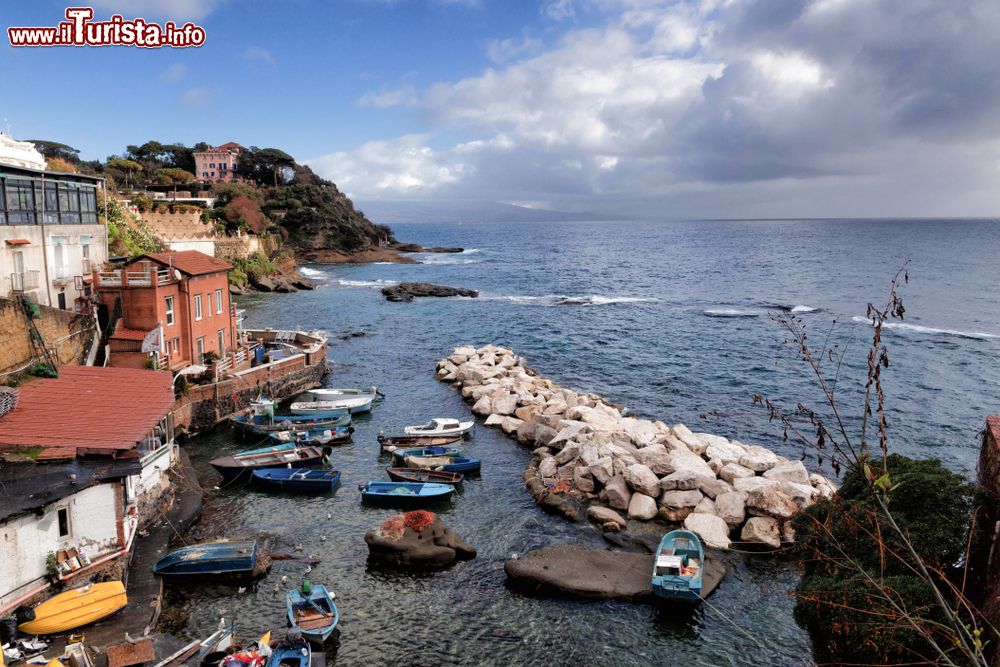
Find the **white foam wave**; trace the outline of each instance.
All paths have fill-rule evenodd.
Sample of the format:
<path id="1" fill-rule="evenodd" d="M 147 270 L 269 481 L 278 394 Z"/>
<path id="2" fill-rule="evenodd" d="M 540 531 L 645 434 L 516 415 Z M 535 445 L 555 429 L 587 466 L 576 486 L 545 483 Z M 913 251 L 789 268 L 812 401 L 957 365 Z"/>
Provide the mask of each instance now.
<path id="1" fill-rule="evenodd" d="M 715 309 L 706 309 L 703 314 L 710 317 L 731 318 L 757 317 L 764 313 L 761 311 L 756 311 L 727 308 L 719 308 Z"/>
<path id="2" fill-rule="evenodd" d="M 463 259 L 457 256 L 459 253 L 447 254 L 434 255 L 426 257 L 422 257 L 418 260 L 420 264 L 441 265 L 462 265 L 479 263 L 483 260 L 477 259 Z"/>
<path id="3" fill-rule="evenodd" d="M 507 295 L 492 297 L 496 299 L 508 301 L 519 304 L 549 306 L 575 305 L 586 306 L 654 302 L 659 300 L 652 297 L 614 296 L 592 295 L 574 296 L 555 294 L 538 296 L 518 295 Z"/>
<path id="4" fill-rule="evenodd" d="M 882 326 L 887 329 L 908 332 L 935 335 L 941 335 L 984 340 L 1000 339 L 1000 335 L 981 332 L 973 332 L 940 328 L 930 327 L 899 322 L 887 322 Z M 872 323 L 871 318 L 856 316 L 851 321 L 871 325 Z"/>
<path id="5" fill-rule="evenodd" d="M 338 279 L 337 283 L 342 286 L 347 287 L 355 287 L 380 288 L 397 284 L 397 281 L 391 280 L 383 280 L 381 279 L 372 281 L 358 280 Z"/>
<path id="6" fill-rule="evenodd" d="M 791 313 L 811 313 L 816 312 L 819 310 L 818 308 L 805 305 L 794 305 L 790 310 Z"/>
<path id="7" fill-rule="evenodd" d="M 300 266 L 298 269 L 299 273 L 304 276 L 310 278 L 324 278 L 328 276 L 324 271 L 308 267 Z"/>

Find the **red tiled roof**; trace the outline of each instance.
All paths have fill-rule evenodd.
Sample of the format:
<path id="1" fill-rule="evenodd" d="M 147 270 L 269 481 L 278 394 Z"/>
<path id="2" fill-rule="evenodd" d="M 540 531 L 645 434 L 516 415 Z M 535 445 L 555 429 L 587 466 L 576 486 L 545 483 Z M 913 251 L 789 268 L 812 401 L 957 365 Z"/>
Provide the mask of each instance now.
<path id="1" fill-rule="evenodd" d="M 101 451 L 133 449 L 171 409 L 174 401 L 171 375 L 167 372 L 138 369 L 66 365 L 60 368 L 58 378 L 34 380 L 21 387 L 18 405 L 0 419 L 0 450 L 28 447 L 69 448 Z M 51 454 L 62 453 L 57 448 Z"/>
<path id="2" fill-rule="evenodd" d="M 148 258 L 164 266 L 172 266 L 182 272 L 192 276 L 227 271 L 233 268 L 229 263 L 195 250 L 187 250 L 185 251 L 171 251 L 144 255 L 143 258 Z"/>
<path id="3" fill-rule="evenodd" d="M 129 329 L 124 327 L 121 320 L 118 320 L 114 331 L 109 338 L 124 340 L 143 341 L 147 333 L 145 331 L 133 329 Z"/>

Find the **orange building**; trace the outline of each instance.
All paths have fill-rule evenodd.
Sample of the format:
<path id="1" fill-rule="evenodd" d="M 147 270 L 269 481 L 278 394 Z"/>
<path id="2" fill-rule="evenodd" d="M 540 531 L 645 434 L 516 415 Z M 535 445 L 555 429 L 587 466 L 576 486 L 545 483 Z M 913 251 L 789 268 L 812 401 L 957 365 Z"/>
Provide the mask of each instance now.
<path id="1" fill-rule="evenodd" d="M 235 179 L 234 174 L 239 154 L 244 148 L 235 142 L 228 142 L 217 147 L 211 148 L 206 151 L 197 152 L 193 154 L 196 165 L 196 175 L 200 181 L 212 182 L 217 181 L 229 182 Z"/>
<path id="2" fill-rule="evenodd" d="M 113 366 L 143 367 L 150 356 L 158 357 L 159 367 L 177 370 L 193 364 L 203 364 L 232 355 L 239 343 L 234 306 L 230 301 L 228 275 L 231 265 L 201 252 L 190 250 L 165 252 L 143 255 L 122 269 L 94 273 L 99 299 L 106 310 L 110 356 L 109 364 Z"/>

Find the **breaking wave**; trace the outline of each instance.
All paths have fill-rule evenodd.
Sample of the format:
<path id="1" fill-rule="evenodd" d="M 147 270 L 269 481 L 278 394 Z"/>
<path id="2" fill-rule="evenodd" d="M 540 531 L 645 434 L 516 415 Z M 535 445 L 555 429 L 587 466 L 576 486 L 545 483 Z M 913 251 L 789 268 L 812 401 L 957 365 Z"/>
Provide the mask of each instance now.
<path id="1" fill-rule="evenodd" d="M 766 311 L 758 310 L 748 310 L 729 308 L 717 308 L 703 310 L 703 314 L 709 317 L 726 318 L 743 318 L 758 317 Z"/>
<path id="2" fill-rule="evenodd" d="M 460 253 L 454 253 L 452 254 L 437 254 L 426 257 L 422 257 L 417 261 L 422 264 L 437 265 L 456 265 L 477 264 L 483 260 L 477 259 L 463 259 L 459 257 Z"/>
<path id="3" fill-rule="evenodd" d="M 381 279 L 372 281 L 358 280 L 338 279 L 337 282 L 340 286 L 350 287 L 380 288 L 397 284 L 398 281 Z"/>
<path id="4" fill-rule="evenodd" d="M 589 306 L 656 302 L 660 300 L 652 297 L 610 296 L 594 295 L 572 296 L 558 295 L 527 296 L 523 295 L 508 295 L 486 298 L 491 298 L 508 301 L 519 304 L 549 306 L 559 306 L 570 305 Z"/>
<path id="5" fill-rule="evenodd" d="M 326 278 L 327 274 L 321 270 L 303 266 L 299 266 L 298 269 L 299 273 L 305 277 L 310 278 Z"/>
<path id="6" fill-rule="evenodd" d="M 922 334 L 949 336 L 981 340 L 991 340 L 1000 339 L 1000 335 L 981 332 L 973 332 L 940 328 L 929 327 L 918 325 L 899 322 L 887 322 L 883 325 L 885 329 Z M 853 322 L 871 325 L 873 320 L 866 317 L 856 316 L 851 318 Z"/>
<path id="7" fill-rule="evenodd" d="M 794 313 L 812 313 L 817 312 L 821 309 L 805 305 L 796 305 L 789 309 L 789 312 Z"/>

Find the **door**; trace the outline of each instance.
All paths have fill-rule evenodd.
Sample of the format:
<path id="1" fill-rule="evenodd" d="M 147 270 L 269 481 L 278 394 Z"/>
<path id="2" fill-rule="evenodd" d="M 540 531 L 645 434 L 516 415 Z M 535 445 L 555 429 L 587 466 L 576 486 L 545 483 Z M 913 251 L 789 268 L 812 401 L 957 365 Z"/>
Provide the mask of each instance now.
<path id="1" fill-rule="evenodd" d="M 14 272 L 12 278 L 12 289 L 15 291 L 23 291 L 25 287 L 24 272 L 24 260 L 22 251 L 13 251 L 13 262 Z"/>
<path id="2" fill-rule="evenodd" d="M 65 310 L 66 308 L 66 297 L 65 292 L 59 292 L 57 296 L 58 300 L 58 308 Z"/>
<path id="3" fill-rule="evenodd" d="M 225 345 L 224 330 L 218 330 L 217 334 L 218 338 L 218 346 L 219 356 L 221 360 L 225 355 Z"/>

